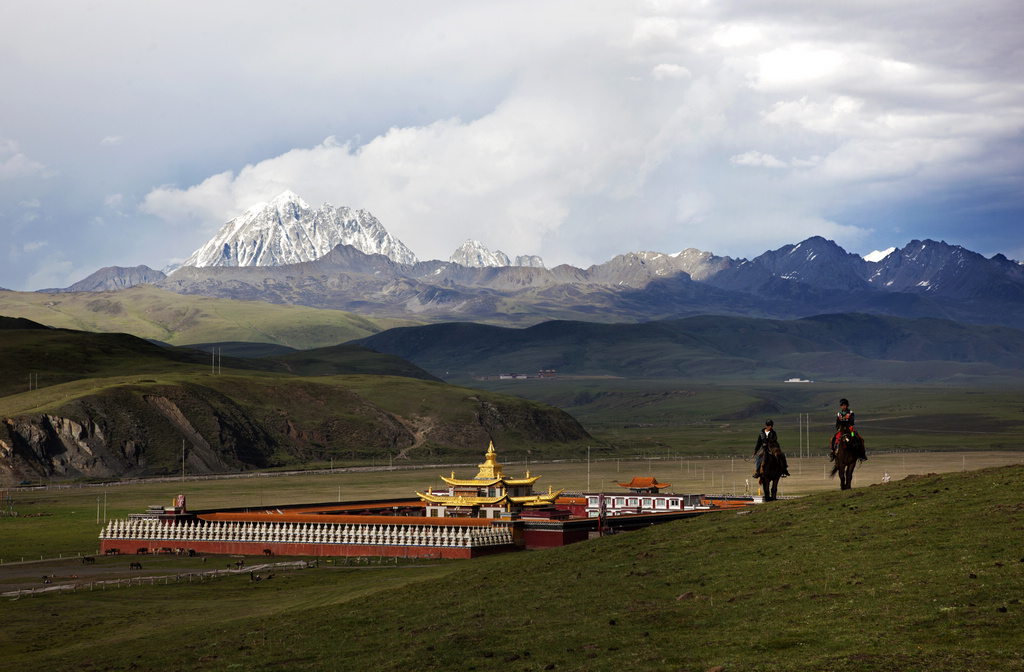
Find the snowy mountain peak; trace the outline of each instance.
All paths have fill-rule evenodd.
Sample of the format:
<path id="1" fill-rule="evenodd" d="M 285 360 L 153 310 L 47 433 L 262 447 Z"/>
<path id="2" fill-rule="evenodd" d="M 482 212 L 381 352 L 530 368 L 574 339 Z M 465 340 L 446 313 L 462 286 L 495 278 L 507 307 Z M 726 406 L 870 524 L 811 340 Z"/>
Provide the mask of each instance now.
<path id="1" fill-rule="evenodd" d="M 511 265 L 509 257 L 499 250 L 492 252 L 479 241 L 468 239 L 450 256 L 450 262 L 470 267 L 501 267 Z"/>
<path id="2" fill-rule="evenodd" d="M 400 241 L 390 235 L 377 219 L 365 210 L 354 211 L 347 207 L 336 208 L 327 202 L 315 210 L 289 189 L 267 203 L 260 203 L 251 207 L 242 215 L 226 223 L 214 237 L 189 257 L 181 266 L 275 266 L 312 261 L 326 254 L 339 244 L 350 245 L 367 254 L 380 254 L 402 264 L 417 263 L 415 255 Z"/>
<path id="3" fill-rule="evenodd" d="M 864 260 L 870 262 L 879 262 L 897 250 L 894 246 L 881 251 L 874 251 L 863 257 Z"/>
<path id="4" fill-rule="evenodd" d="M 290 190 L 286 190 L 273 199 L 272 203 L 276 204 L 283 203 L 296 203 L 305 208 L 309 207 L 301 197 L 300 197 L 294 192 Z"/>
<path id="5" fill-rule="evenodd" d="M 518 255 L 514 264 L 506 254 L 499 250 L 492 252 L 479 241 L 468 239 L 452 254 L 449 261 L 463 266 L 479 268 L 484 267 L 496 267 L 519 266 L 543 268 L 544 264 L 541 258 L 535 255 Z"/>

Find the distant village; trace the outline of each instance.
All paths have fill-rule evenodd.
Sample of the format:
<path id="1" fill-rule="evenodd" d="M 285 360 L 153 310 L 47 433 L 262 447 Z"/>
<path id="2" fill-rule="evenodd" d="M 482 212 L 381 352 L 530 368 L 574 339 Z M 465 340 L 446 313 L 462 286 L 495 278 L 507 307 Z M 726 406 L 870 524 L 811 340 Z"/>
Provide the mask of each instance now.
<path id="1" fill-rule="evenodd" d="M 502 380 L 515 380 L 538 379 L 554 379 L 558 377 L 555 369 L 541 369 L 537 374 L 515 373 L 500 373 L 495 376 L 483 376 L 478 379 L 485 380 L 495 378 Z"/>

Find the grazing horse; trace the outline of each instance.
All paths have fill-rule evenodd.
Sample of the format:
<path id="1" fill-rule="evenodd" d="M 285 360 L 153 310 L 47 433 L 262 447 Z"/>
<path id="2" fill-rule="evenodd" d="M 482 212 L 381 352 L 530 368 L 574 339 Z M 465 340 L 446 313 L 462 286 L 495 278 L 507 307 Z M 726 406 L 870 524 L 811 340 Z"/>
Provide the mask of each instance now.
<path id="1" fill-rule="evenodd" d="M 865 442 L 858 432 L 853 438 L 845 431 L 836 443 L 835 462 L 829 477 L 833 477 L 838 473 L 840 477 L 841 490 L 851 489 L 853 472 L 858 460 L 866 460 Z"/>
<path id="2" fill-rule="evenodd" d="M 141 563 L 137 562 L 130 562 L 129 569 L 132 570 L 140 570 L 143 568 L 142 567 Z"/>
<path id="3" fill-rule="evenodd" d="M 767 447 L 764 454 L 759 481 L 763 489 L 764 497 L 764 501 L 773 501 L 777 499 L 776 495 L 777 491 L 778 483 L 783 474 L 783 463 L 780 456 L 782 452 L 777 441 L 772 441 Z"/>

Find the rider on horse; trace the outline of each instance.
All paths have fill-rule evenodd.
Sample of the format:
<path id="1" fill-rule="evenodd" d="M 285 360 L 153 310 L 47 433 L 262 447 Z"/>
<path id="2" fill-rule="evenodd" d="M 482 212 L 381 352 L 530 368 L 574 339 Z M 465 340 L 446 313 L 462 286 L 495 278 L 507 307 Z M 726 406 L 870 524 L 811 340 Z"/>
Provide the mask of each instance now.
<path id="1" fill-rule="evenodd" d="M 836 434 L 832 437 L 831 446 L 830 461 L 834 461 L 838 441 L 843 435 L 847 434 L 851 437 L 858 436 L 854 427 L 854 413 L 849 407 L 849 401 L 844 398 L 840 400 L 840 409 L 837 413 L 836 422 Z M 861 459 L 867 460 L 866 456 Z"/>
<path id="2" fill-rule="evenodd" d="M 765 428 L 759 433 L 754 453 L 757 457 L 754 478 L 759 478 L 761 473 L 761 468 L 765 453 L 768 451 L 771 444 L 777 444 L 777 435 L 773 428 L 773 421 L 769 419 L 765 421 Z M 783 474 L 789 477 L 788 464 L 785 455 L 780 450 L 779 454 L 783 469 Z"/>

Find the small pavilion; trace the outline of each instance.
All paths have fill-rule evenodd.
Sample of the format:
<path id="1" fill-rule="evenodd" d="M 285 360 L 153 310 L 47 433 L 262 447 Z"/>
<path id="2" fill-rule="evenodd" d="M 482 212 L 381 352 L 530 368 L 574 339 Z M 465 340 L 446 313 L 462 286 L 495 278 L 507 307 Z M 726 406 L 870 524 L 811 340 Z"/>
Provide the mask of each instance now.
<path id="1" fill-rule="evenodd" d="M 670 487 L 671 483 L 658 483 L 656 477 L 640 477 L 634 476 L 629 483 L 618 483 L 619 486 L 626 488 L 635 493 L 649 493 L 656 494 L 662 489 Z"/>
<path id="2" fill-rule="evenodd" d="M 450 477 L 441 477 L 448 486 L 447 490 L 436 491 L 432 489 L 426 493 L 416 493 L 425 504 L 428 517 L 498 518 L 520 513 L 526 508 L 553 508 L 555 500 L 564 490 L 553 492 L 549 486 L 549 493 L 534 493 L 533 486 L 540 476 L 531 476 L 528 469 L 524 478 L 511 478 L 504 473 L 502 465 L 497 462 L 497 455 L 492 441 L 476 476 L 470 479 L 455 478 L 454 471 Z"/>

